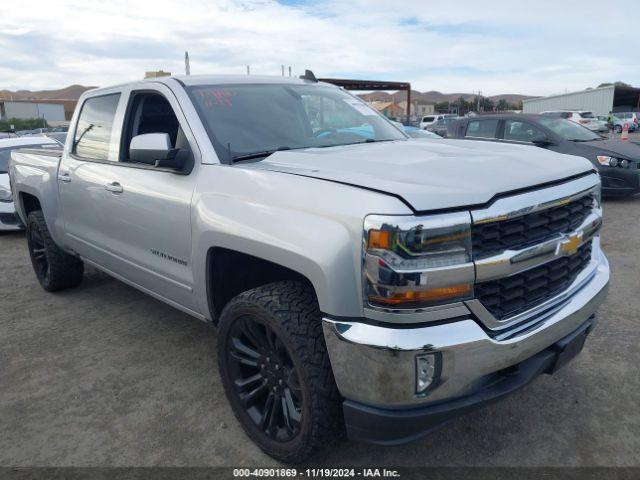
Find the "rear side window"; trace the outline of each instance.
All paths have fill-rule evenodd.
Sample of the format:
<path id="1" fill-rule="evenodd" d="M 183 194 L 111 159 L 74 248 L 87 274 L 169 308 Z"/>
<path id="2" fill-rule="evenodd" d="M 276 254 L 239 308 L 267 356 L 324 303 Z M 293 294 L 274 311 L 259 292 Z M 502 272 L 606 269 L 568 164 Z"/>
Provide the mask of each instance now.
<path id="1" fill-rule="evenodd" d="M 121 94 L 111 94 L 87 99 L 83 104 L 76 129 L 74 140 L 73 152 L 79 156 L 90 159 L 99 160 L 109 160 L 109 154 L 111 147 L 111 137 L 115 115 L 119 100 Z"/>
<path id="2" fill-rule="evenodd" d="M 423 117 L 423 122 L 432 122 L 436 119 L 435 118 L 434 116 L 425 116 L 427 117 Z"/>
<path id="3" fill-rule="evenodd" d="M 466 134 L 467 137 L 488 138 L 495 138 L 496 134 L 497 128 L 499 121 L 498 119 L 491 119 L 487 120 L 479 120 L 469 121 Z"/>

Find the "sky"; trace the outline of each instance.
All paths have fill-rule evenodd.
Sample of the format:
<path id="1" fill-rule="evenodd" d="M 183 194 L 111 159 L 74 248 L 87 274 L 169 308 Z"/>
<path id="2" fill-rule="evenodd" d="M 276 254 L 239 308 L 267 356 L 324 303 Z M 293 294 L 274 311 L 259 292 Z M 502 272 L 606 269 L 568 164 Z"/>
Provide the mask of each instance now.
<path id="1" fill-rule="evenodd" d="M 33 0 L 23 3 L 0 0 L 0 89 L 55 89 L 74 84 L 104 86 L 140 79 L 145 71 L 161 69 L 178 74 L 184 73 L 184 51 L 189 51 L 192 74 L 245 74 L 249 64 L 252 74 L 281 75 L 281 65 L 291 66 L 295 76 L 309 68 L 319 77 L 332 77 L 408 81 L 416 91 L 438 90 L 445 93 L 482 91 L 483 96 L 507 93 L 543 95 L 579 90 L 617 79 L 640 87 L 640 28 L 637 23 L 638 9 L 630 2 L 603 2 L 599 0 L 488 0 L 482 1 L 410 0 L 179 0 Z"/>

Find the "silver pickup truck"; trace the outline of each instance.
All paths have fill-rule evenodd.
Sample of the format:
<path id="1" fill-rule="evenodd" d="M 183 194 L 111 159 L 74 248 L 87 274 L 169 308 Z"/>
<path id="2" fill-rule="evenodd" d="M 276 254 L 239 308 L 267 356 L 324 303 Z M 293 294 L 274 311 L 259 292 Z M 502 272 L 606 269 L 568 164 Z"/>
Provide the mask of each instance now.
<path id="1" fill-rule="evenodd" d="M 300 461 L 346 429 L 350 438 L 389 446 L 415 439 L 454 417 L 509 394 L 543 373 L 553 373 L 580 352 L 609 283 L 609 265 L 600 247 L 600 179 L 588 160 L 524 146 L 451 140 L 414 141 L 352 94 L 307 75 L 301 79 L 247 76 L 170 77 L 93 90 L 82 95 L 63 151 L 21 150 L 13 153 L 9 171 L 17 210 L 27 227 L 28 248 L 38 281 L 47 292 L 78 286 L 87 263 L 197 318 L 218 325 L 218 366 L 228 399 L 243 429 L 265 452 L 282 461 Z"/>

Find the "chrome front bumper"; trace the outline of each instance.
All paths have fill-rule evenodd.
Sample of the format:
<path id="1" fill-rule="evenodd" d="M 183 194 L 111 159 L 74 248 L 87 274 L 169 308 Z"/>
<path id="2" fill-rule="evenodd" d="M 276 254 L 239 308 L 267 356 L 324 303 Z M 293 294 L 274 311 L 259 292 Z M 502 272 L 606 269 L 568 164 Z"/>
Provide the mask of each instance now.
<path id="1" fill-rule="evenodd" d="M 490 336 L 473 317 L 468 315 L 456 321 L 413 328 L 403 325 L 398 327 L 354 321 L 344 321 L 323 318 L 323 330 L 335 378 L 341 394 L 348 400 L 383 408 L 418 407 L 470 395 L 488 383 L 493 374 L 508 367 L 519 364 L 547 348 L 573 331 L 589 319 L 604 300 L 610 277 L 608 261 L 598 246 L 594 252 L 595 270 L 589 281 L 585 283 L 558 307 L 540 317 L 538 323 L 528 320 L 529 327 L 503 340 Z M 416 394 L 415 356 L 427 352 L 441 352 L 442 369 L 438 385 L 424 394 Z"/>

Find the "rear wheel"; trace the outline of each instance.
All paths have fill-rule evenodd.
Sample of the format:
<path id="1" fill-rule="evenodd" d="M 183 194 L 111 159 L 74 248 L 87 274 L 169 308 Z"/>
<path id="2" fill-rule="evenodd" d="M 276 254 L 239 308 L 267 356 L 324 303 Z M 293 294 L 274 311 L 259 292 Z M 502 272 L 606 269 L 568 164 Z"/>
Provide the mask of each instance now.
<path id="1" fill-rule="evenodd" d="M 82 281 L 84 266 L 82 261 L 60 249 L 53 240 L 47 227 L 42 211 L 34 211 L 29 214 L 27 221 L 26 234 L 29 253 L 36 277 L 43 288 L 47 291 L 51 292 L 77 286 Z"/>
<path id="2" fill-rule="evenodd" d="M 242 293 L 229 302 L 221 315 L 218 342 L 218 361 L 223 384 L 234 413 L 248 435 L 266 453 L 279 460 L 287 462 L 300 462 L 309 457 L 314 451 L 341 432 L 341 405 L 322 334 L 321 317 L 312 289 L 298 282 L 277 282 Z"/>

